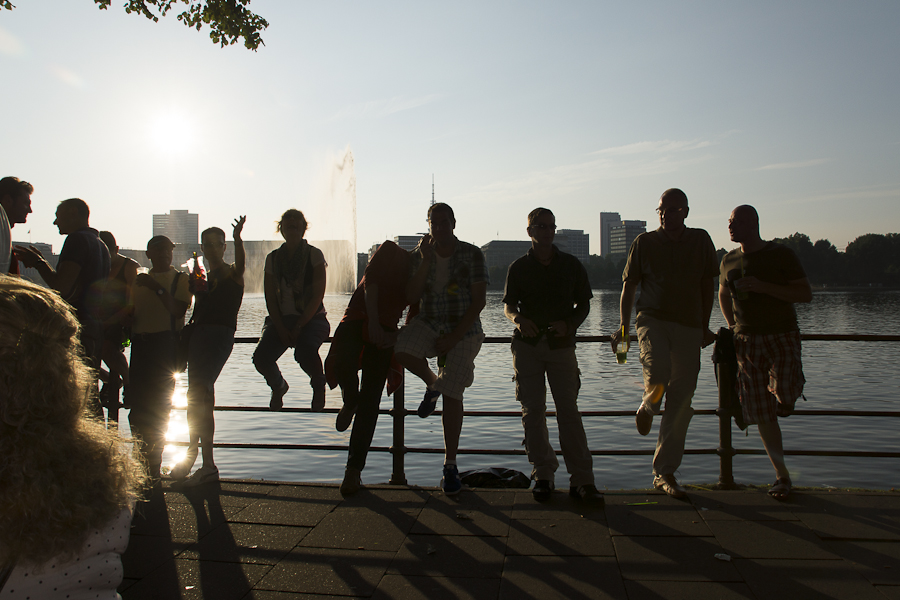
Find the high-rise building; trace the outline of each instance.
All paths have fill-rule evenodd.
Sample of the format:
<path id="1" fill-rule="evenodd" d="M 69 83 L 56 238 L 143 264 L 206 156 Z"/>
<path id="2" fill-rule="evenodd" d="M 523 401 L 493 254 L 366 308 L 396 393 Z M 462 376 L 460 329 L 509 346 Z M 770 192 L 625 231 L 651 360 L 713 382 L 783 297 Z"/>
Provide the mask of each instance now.
<path id="1" fill-rule="evenodd" d="M 609 255 L 613 255 L 621 257 L 627 254 L 635 238 L 642 233 L 646 232 L 646 221 L 634 220 L 625 220 L 621 225 L 613 226 L 610 231 L 610 248 Z"/>
<path id="2" fill-rule="evenodd" d="M 419 235 L 413 236 L 395 236 L 393 241 L 401 248 L 408 251 L 414 250 L 418 244 L 423 234 Z"/>
<path id="3" fill-rule="evenodd" d="M 600 237 L 600 256 L 606 256 L 610 254 L 611 230 L 612 227 L 621 225 L 622 223 L 619 213 L 615 212 L 600 212 L 600 219 L 601 230 Z"/>
<path id="4" fill-rule="evenodd" d="M 556 231 L 554 243 L 562 251 L 573 255 L 580 261 L 586 265 L 589 261 L 590 251 L 589 234 L 585 234 L 583 230 L 560 229 Z"/>
<path id="5" fill-rule="evenodd" d="M 485 264 L 488 270 L 495 267 L 507 268 L 512 262 L 526 254 L 528 250 L 533 246 L 530 240 L 522 241 L 494 240 L 480 247 L 485 257 Z"/>
<path id="6" fill-rule="evenodd" d="M 167 214 L 153 214 L 153 236 L 165 235 L 175 244 L 197 245 L 199 241 L 199 215 L 190 213 L 186 210 L 172 210 Z"/>

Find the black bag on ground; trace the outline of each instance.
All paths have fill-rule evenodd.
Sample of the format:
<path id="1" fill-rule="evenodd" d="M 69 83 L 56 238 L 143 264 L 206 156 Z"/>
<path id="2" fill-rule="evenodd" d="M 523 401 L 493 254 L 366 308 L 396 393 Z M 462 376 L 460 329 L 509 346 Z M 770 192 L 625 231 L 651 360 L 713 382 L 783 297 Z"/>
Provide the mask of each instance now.
<path id="1" fill-rule="evenodd" d="M 460 478 L 462 483 L 470 487 L 485 488 L 519 488 L 526 489 L 530 487 L 531 483 L 530 478 L 520 471 L 504 468 L 482 468 L 484 469 L 471 470 L 460 473 Z"/>

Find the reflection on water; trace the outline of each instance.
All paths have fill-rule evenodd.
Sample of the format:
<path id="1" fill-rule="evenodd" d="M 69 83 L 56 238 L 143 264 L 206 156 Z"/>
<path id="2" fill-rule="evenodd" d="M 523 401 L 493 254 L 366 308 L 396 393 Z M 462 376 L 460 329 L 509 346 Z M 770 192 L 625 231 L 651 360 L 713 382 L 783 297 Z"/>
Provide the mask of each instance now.
<path id="1" fill-rule="evenodd" d="M 807 404 L 801 401 L 797 408 L 897 410 L 900 396 L 900 343 L 805 342 L 803 349 Z M 798 306 L 798 316 L 804 333 L 900 333 L 900 292 L 818 292 L 810 304 Z M 291 481 L 341 481 L 346 457 L 345 452 L 218 449 L 215 457 L 223 476 Z M 348 444 L 349 432 L 334 431 L 334 414 L 236 413 L 217 412 L 216 441 L 232 442 Z M 782 420 L 786 449 L 894 450 L 896 446 L 894 430 L 888 419 L 797 416 Z M 619 366 L 609 345 L 581 343 L 576 350 L 583 379 L 579 403 L 582 410 L 636 410 L 641 394 L 640 366 L 637 357 Z M 795 484 L 888 488 L 900 485 L 898 474 L 884 459 L 788 457 Z M 511 355 L 506 344 L 485 344 L 476 362 L 475 382 L 464 397 L 468 410 L 520 410 L 514 396 Z M 237 344 L 216 385 L 218 404 L 268 407 L 269 390 L 251 363 L 253 344 Z M 521 449 L 523 429 L 519 417 L 467 418 L 460 447 Z M 599 488 L 649 488 L 652 470 L 650 457 L 597 457 L 593 462 Z M 633 417 L 585 419 L 585 427 L 592 449 L 654 448 L 655 433 L 643 438 L 635 432 Z M 590 315 L 578 333 L 584 335 L 610 334 L 618 323 L 618 291 L 596 290 Z M 439 418 L 420 419 L 406 418 L 406 445 L 413 447 L 442 448 L 442 436 Z M 441 455 L 407 454 L 406 477 L 411 484 L 436 485 L 440 478 Z M 287 352 L 278 363 L 292 387 L 285 399 L 286 406 L 308 406 L 312 395 L 307 378 Z M 714 482 L 719 476 L 716 456 L 687 455 L 678 474 L 687 482 Z M 710 347 L 702 352 L 702 371 L 693 404 L 696 409 L 716 409 L 717 397 Z M 773 477 L 766 456 L 738 456 L 735 460 L 735 479 L 741 483 L 764 483 Z M 247 295 L 240 312 L 238 336 L 258 336 L 266 311 L 262 295 Z M 717 448 L 718 424 L 714 417 L 698 416 L 690 423 L 687 448 Z M 511 324 L 503 317 L 500 292 L 491 292 L 482 318 L 487 336 L 510 335 Z M 502 465 L 530 473 L 525 457 L 460 455 L 461 470 Z M 364 482 L 385 482 L 390 478 L 391 459 L 388 453 L 372 452 L 363 476 Z M 188 441 L 184 410 L 174 410 L 167 440 Z M 350 297 L 346 295 L 325 297 L 333 332 Z M 381 416 L 372 446 L 391 446 L 391 421 L 387 415 Z M 763 448 L 753 427 L 747 436 L 734 428 L 734 445 L 738 448 Z M 416 378 L 409 377 L 407 391 L 407 408 L 415 409 L 425 388 Z M 177 377 L 175 404 L 184 406 L 187 376 Z M 175 464 L 185 447 L 167 446 L 163 464 Z M 338 388 L 327 392 L 327 407 L 338 408 L 342 405 Z M 714 330 L 725 324 L 716 306 L 711 323 Z M 558 473 L 557 486 L 566 484 L 564 463 Z M 550 422 L 551 437 L 558 448 L 555 423 Z M 381 406 L 386 409 L 393 399 L 384 398 Z"/>

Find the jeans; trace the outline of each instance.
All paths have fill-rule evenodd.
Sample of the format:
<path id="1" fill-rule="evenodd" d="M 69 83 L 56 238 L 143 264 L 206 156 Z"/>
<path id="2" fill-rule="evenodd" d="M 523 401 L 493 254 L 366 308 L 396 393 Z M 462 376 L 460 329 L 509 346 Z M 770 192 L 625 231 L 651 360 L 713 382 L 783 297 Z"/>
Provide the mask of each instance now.
<path id="1" fill-rule="evenodd" d="M 324 311 L 320 311 L 303 326 L 298 334 L 294 348 L 294 357 L 298 364 L 310 378 L 310 385 L 314 390 L 325 389 L 326 381 L 320 356 L 319 349 L 330 333 L 330 327 Z M 259 373 L 264 376 L 269 387 L 274 390 L 280 389 L 285 381 L 276 362 L 289 347 L 282 342 L 276 327 L 272 323 L 270 317 L 266 317 L 259 342 L 253 356 L 253 363 Z M 292 329 L 300 319 L 300 315 L 289 315 L 281 317 L 286 328 Z"/>
<path id="2" fill-rule="evenodd" d="M 132 336 L 131 358 L 129 370 L 130 382 L 126 389 L 126 401 L 131 407 L 129 418 L 132 433 L 143 441 L 141 450 L 153 476 L 158 476 L 172 402 L 174 383 L 173 377 L 178 336 L 177 332 L 165 331 L 151 334 L 136 334 Z"/>
<path id="3" fill-rule="evenodd" d="M 529 461 L 533 466 L 532 478 L 553 481 L 559 462 L 550 443 L 546 419 L 546 395 L 545 372 L 556 407 L 560 444 L 570 478 L 570 486 L 594 484 L 591 456 L 576 399 L 580 388 L 580 378 L 574 347 L 550 349 L 545 339 L 534 346 L 515 338 L 512 343 L 512 350 L 516 384 L 516 398 L 522 405 L 522 420 L 525 432 L 525 446 Z"/>
<path id="4" fill-rule="evenodd" d="M 207 406 L 207 418 L 212 419 L 212 408 L 215 404 L 214 384 L 233 350 L 235 330 L 227 326 L 215 325 L 192 325 L 194 329 L 190 339 L 188 365 L 188 424 L 191 432 L 206 435 L 211 434 L 214 427 L 213 423 L 199 423 L 198 420 L 202 420 L 203 407 Z"/>
<path id="5" fill-rule="evenodd" d="M 701 329 L 639 315 L 636 324 L 645 388 L 652 384 L 662 383 L 666 386 L 665 397 L 665 414 L 662 418 L 653 463 L 654 473 L 658 475 L 672 475 L 681 464 L 688 427 L 693 414 L 691 403 L 700 370 L 700 349 L 703 333 Z"/>
<path id="6" fill-rule="evenodd" d="M 363 470 L 377 423 L 379 407 L 393 353 L 393 348 L 380 348 L 371 343 L 362 341 L 364 321 L 359 320 L 340 323 L 335 332 L 333 341 L 334 365 L 338 383 L 341 388 L 344 404 L 351 407 L 356 406 L 355 420 L 351 432 L 347 467 Z M 362 368 L 362 383 L 361 387 L 358 372 Z"/>

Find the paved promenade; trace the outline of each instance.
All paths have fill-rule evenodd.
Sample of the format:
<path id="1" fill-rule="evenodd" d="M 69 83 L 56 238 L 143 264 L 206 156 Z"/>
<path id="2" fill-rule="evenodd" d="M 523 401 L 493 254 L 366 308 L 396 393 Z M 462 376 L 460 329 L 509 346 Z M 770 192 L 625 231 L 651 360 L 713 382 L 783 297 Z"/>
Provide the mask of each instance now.
<path id="1" fill-rule="evenodd" d="M 762 490 L 716 491 L 689 488 L 689 500 L 679 501 L 653 491 L 606 491 L 606 508 L 586 509 L 558 491 L 548 504 L 535 503 L 529 491 L 465 490 L 453 499 L 432 488 L 369 486 L 352 498 L 342 499 L 335 485 L 226 481 L 181 493 L 168 485 L 136 517 L 124 563 L 126 578 L 120 590 L 124 599 L 293 600 L 359 597 L 366 598 L 572 599 L 576 598 L 667 599 L 900 599 L 900 493 L 796 491 L 786 504 L 768 498 Z"/>

